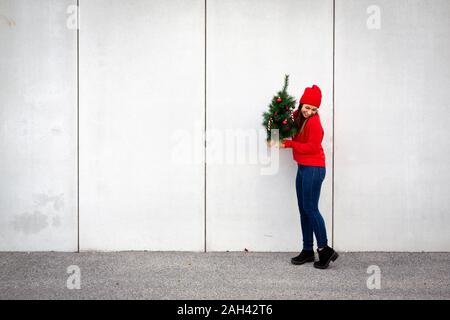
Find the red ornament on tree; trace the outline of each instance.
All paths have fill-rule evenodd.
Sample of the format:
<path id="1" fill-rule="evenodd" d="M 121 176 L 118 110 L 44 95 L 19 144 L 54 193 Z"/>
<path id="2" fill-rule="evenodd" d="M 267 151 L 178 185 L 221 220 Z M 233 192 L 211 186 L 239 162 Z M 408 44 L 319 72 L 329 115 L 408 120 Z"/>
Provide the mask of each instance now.
<path id="1" fill-rule="evenodd" d="M 287 124 L 287 120 L 285 120 L 287 119 L 283 120 L 282 124 L 285 125 Z"/>
<path id="2" fill-rule="evenodd" d="M 282 102 L 282 100 L 279 96 L 276 101 L 278 102 Z"/>

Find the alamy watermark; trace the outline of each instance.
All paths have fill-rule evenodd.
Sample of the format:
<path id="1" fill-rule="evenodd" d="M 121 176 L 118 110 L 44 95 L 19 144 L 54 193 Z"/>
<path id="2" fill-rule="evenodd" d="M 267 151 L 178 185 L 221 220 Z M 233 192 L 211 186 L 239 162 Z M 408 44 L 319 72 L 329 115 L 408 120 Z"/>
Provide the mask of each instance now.
<path id="1" fill-rule="evenodd" d="M 367 269 L 367 274 L 371 274 L 368 278 L 366 282 L 367 288 L 370 290 L 377 289 L 381 289 L 381 269 L 376 265 L 370 265 Z"/>
<path id="2" fill-rule="evenodd" d="M 222 130 L 216 129 L 203 130 L 201 123 L 197 122 L 194 126 L 194 130 L 181 129 L 175 130 L 171 135 L 169 141 L 171 148 L 171 163 L 180 165 L 201 164 L 205 161 L 209 165 L 261 165 L 260 171 L 261 175 L 272 175 L 277 173 L 279 168 L 279 158 L 280 148 L 277 146 L 269 146 L 266 140 L 267 131 L 263 129 L 226 129 Z M 273 141 L 278 141 L 279 133 L 278 129 L 272 129 L 271 133 Z"/>
<path id="3" fill-rule="evenodd" d="M 66 12 L 68 15 L 68 16 L 66 20 L 66 25 L 69 30 L 75 30 L 79 29 L 79 18 L 78 20 L 79 12 L 79 7 L 76 5 L 69 5 L 66 10 Z"/>
<path id="4" fill-rule="evenodd" d="M 368 29 L 371 30 L 377 30 L 381 29 L 381 8 L 377 5 L 370 5 L 367 9 L 366 11 L 369 16 L 367 19 L 366 24 Z"/>
<path id="5" fill-rule="evenodd" d="M 75 265 L 72 265 L 68 267 L 66 272 L 71 275 L 67 278 L 66 284 L 66 287 L 71 290 L 76 289 L 81 289 L 81 272 L 79 266 Z"/>

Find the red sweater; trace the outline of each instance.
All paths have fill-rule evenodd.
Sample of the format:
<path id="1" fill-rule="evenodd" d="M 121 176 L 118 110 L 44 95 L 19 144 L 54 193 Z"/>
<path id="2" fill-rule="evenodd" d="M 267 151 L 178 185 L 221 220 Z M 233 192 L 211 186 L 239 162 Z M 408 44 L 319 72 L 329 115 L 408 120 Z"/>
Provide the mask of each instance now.
<path id="1" fill-rule="evenodd" d="M 318 113 L 308 118 L 301 134 L 298 133 L 292 137 L 292 140 L 283 140 L 286 148 L 293 148 L 293 159 L 299 164 L 310 166 L 316 166 L 325 167 L 325 155 L 321 143 L 324 136 L 324 131 L 321 124 L 320 118 Z M 297 115 L 298 109 L 293 113 L 294 119 Z"/>

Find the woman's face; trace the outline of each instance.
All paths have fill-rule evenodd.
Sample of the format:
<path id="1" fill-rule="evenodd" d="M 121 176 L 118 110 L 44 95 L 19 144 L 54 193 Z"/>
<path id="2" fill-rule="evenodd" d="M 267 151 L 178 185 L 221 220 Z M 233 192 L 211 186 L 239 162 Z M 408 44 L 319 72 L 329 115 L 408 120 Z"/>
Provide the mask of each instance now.
<path id="1" fill-rule="evenodd" d="M 304 117 L 307 118 L 308 118 L 316 114 L 318 109 L 317 107 L 307 104 L 303 104 L 301 111 Z"/>

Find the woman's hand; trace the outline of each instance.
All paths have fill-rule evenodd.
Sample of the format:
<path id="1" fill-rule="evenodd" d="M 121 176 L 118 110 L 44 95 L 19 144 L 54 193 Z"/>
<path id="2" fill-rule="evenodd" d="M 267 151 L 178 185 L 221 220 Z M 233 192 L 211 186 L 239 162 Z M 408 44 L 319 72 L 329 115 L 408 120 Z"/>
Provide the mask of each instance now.
<path id="1" fill-rule="evenodd" d="M 284 141 L 285 140 L 280 141 L 276 141 L 270 140 L 272 141 L 268 142 L 268 146 L 271 147 L 286 148 Z"/>

